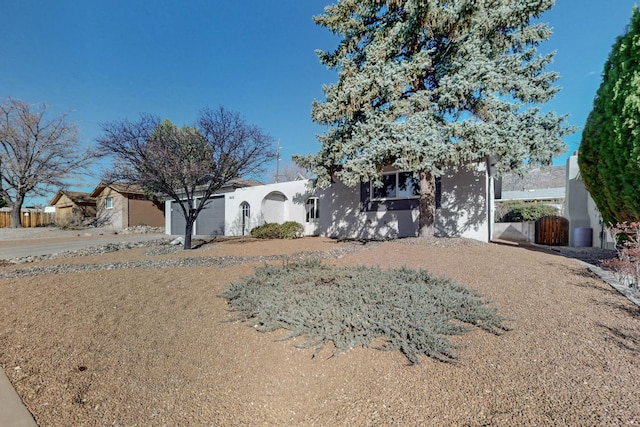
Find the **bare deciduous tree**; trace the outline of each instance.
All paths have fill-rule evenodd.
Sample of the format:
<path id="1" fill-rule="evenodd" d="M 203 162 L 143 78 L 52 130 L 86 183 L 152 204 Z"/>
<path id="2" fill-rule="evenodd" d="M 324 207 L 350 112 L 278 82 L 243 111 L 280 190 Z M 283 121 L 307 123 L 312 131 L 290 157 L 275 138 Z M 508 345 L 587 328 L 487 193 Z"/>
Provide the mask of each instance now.
<path id="1" fill-rule="evenodd" d="M 282 182 L 293 181 L 301 179 L 307 179 L 312 175 L 310 171 L 298 165 L 292 161 L 282 162 L 277 169 L 273 171 L 271 182 Z"/>
<path id="2" fill-rule="evenodd" d="M 196 125 L 179 128 L 168 120 L 161 122 L 156 116 L 144 115 L 137 121 L 122 121 L 102 124 L 103 134 L 98 140 L 101 152 L 115 157 L 114 170 L 105 177 L 107 181 L 117 181 L 139 184 L 147 191 L 154 194 L 162 194 L 177 202 L 185 219 L 184 249 L 190 249 L 194 222 L 212 195 L 234 179 L 250 176 L 262 172 L 262 167 L 275 157 L 271 137 L 259 128 L 245 122 L 238 113 L 220 107 L 215 110 L 205 108 L 201 112 Z"/>
<path id="3" fill-rule="evenodd" d="M 89 148 L 83 149 L 80 143 L 76 126 L 68 122 L 66 114 L 47 119 L 48 106 L 44 104 L 33 105 L 15 98 L 7 98 L 0 106 L 0 195 L 11 209 L 11 227 L 21 227 L 21 209 L 27 195 L 31 194 L 43 196 L 53 188 L 67 187 L 69 178 L 86 172 L 97 154 Z"/>

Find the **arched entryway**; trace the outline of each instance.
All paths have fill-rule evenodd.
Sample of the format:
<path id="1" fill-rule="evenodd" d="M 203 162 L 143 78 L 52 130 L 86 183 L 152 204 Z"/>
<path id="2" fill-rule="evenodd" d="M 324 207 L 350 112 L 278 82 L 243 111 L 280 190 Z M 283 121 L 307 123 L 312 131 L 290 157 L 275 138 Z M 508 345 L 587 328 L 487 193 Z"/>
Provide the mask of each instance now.
<path id="1" fill-rule="evenodd" d="M 286 205 L 287 197 L 282 193 L 278 191 L 274 191 L 265 196 L 262 202 L 261 210 L 265 223 L 282 223 L 286 221 Z"/>

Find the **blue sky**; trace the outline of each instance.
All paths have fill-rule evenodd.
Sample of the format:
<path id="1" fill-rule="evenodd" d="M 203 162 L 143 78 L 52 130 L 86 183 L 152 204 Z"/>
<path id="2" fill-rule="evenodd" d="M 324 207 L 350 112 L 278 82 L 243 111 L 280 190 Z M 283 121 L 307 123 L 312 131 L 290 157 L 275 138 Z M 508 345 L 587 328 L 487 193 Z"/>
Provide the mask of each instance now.
<path id="1" fill-rule="evenodd" d="M 154 114 L 180 125 L 193 124 L 201 108 L 222 106 L 241 113 L 247 121 L 264 129 L 282 144 L 281 158 L 286 161 L 294 154 L 314 153 L 320 147 L 315 136 L 324 131 L 309 118 L 312 99 L 323 99 L 322 85 L 335 81 L 335 73 L 324 68 L 314 53 L 315 49 L 332 49 L 338 41 L 328 31 L 314 24 L 311 16 L 320 14 L 329 0 L 230 1 L 190 0 L 59 0 L 55 1 L 25 0 L 16 1 L 2 0 L 0 58 L 0 100 L 10 96 L 30 102 L 47 102 L 54 112 L 68 112 L 70 120 L 77 124 L 84 141 L 91 144 L 100 133 L 99 123 L 128 118 L 135 119 L 142 113 Z M 562 75 L 558 83 L 563 89 L 546 108 L 562 114 L 569 113 L 571 124 L 582 127 L 592 106 L 593 98 L 601 80 L 601 71 L 616 37 L 622 33 L 629 22 L 634 0 L 558 0 L 556 6 L 541 18 L 555 30 L 552 38 L 542 46 L 541 51 L 558 51 L 551 69 Z M 97 177 L 70 187 L 77 190 L 90 190 L 99 182 Z M 576 151 L 580 138 L 580 132 L 566 139 L 570 152 Z M 555 163 L 564 163 L 565 156 Z"/>

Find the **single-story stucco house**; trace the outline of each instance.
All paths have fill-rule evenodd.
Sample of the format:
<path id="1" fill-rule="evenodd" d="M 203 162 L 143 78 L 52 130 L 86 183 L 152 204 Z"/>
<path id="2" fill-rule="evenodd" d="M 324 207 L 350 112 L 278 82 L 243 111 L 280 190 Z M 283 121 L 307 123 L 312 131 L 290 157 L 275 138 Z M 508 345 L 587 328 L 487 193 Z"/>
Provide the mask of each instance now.
<path id="1" fill-rule="evenodd" d="M 55 223 L 59 225 L 64 225 L 77 222 L 81 222 L 88 218 L 95 218 L 96 212 L 96 199 L 89 193 L 63 190 L 59 190 L 48 204 L 55 207 Z"/>
<path id="2" fill-rule="evenodd" d="M 502 178 L 502 185 L 496 180 L 496 207 L 499 208 L 499 204 L 509 200 L 521 200 L 527 202 L 541 202 L 558 208 L 560 216 L 568 219 L 568 245 L 578 247 L 595 247 L 611 249 L 615 249 L 615 242 L 608 231 L 596 206 L 582 180 L 578 163 L 578 152 L 568 157 L 565 166 L 554 166 L 545 170 L 534 168 L 526 176 L 518 178 L 508 177 L 509 181 L 506 186 L 507 179 Z M 517 242 L 534 242 L 536 238 L 536 222 L 522 222 L 518 223 L 493 223 L 493 239 L 507 240 Z"/>
<path id="3" fill-rule="evenodd" d="M 90 195 L 96 200 L 98 222 L 102 226 L 120 229 L 141 225 L 153 227 L 165 227 L 164 204 L 148 199 L 141 187 L 133 184 L 113 183 L 100 182 Z"/>
<path id="4" fill-rule="evenodd" d="M 578 155 L 574 154 L 567 159 L 566 180 L 566 195 L 564 211 L 570 225 L 569 238 L 569 246 L 590 246 L 611 249 L 615 249 L 615 242 L 613 238 L 606 228 L 604 223 L 595 203 L 591 197 L 583 182 L 578 164 Z"/>
<path id="5" fill-rule="evenodd" d="M 262 185 L 242 185 L 228 186 L 211 198 L 206 207 L 199 215 L 194 228 L 194 235 L 247 235 L 252 228 L 267 222 L 295 221 L 305 225 L 305 235 L 318 235 L 336 238 L 384 239 L 416 236 L 418 232 L 418 186 L 411 173 L 390 170 L 384 173 L 384 187 L 376 188 L 369 181 L 353 187 L 338 182 L 325 189 L 312 189 L 310 180 L 302 180 Z M 436 234 L 440 236 L 461 236 L 487 242 L 490 238 L 493 210 L 493 180 L 490 175 L 490 167 L 485 162 L 461 167 L 450 167 L 437 181 Z M 184 233 L 184 219 L 176 202 L 166 201 L 166 234 L 179 235 Z"/>

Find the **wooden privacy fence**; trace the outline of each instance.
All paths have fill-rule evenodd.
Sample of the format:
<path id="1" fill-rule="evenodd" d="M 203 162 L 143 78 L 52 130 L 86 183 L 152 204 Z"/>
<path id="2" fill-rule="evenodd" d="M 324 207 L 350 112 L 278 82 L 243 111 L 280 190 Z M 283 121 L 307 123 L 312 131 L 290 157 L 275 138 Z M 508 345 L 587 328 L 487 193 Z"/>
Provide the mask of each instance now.
<path id="1" fill-rule="evenodd" d="M 557 216 L 546 216 L 537 220 L 535 224 L 535 243 L 539 244 L 557 246 L 564 246 L 568 245 L 569 239 L 569 221 L 565 218 Z"/>
<path id="2" fill-rule="evenodd" d="M 23 227 L 35 227 L 53 225 L 55 218 L 55 213 L 36 211 L 23 211 L 21 214 L 21 223 Z M 10 217 L 10 212 L 4 211 L 0 211 L 0 228 L 10 227 L 11 222 Z"/>

